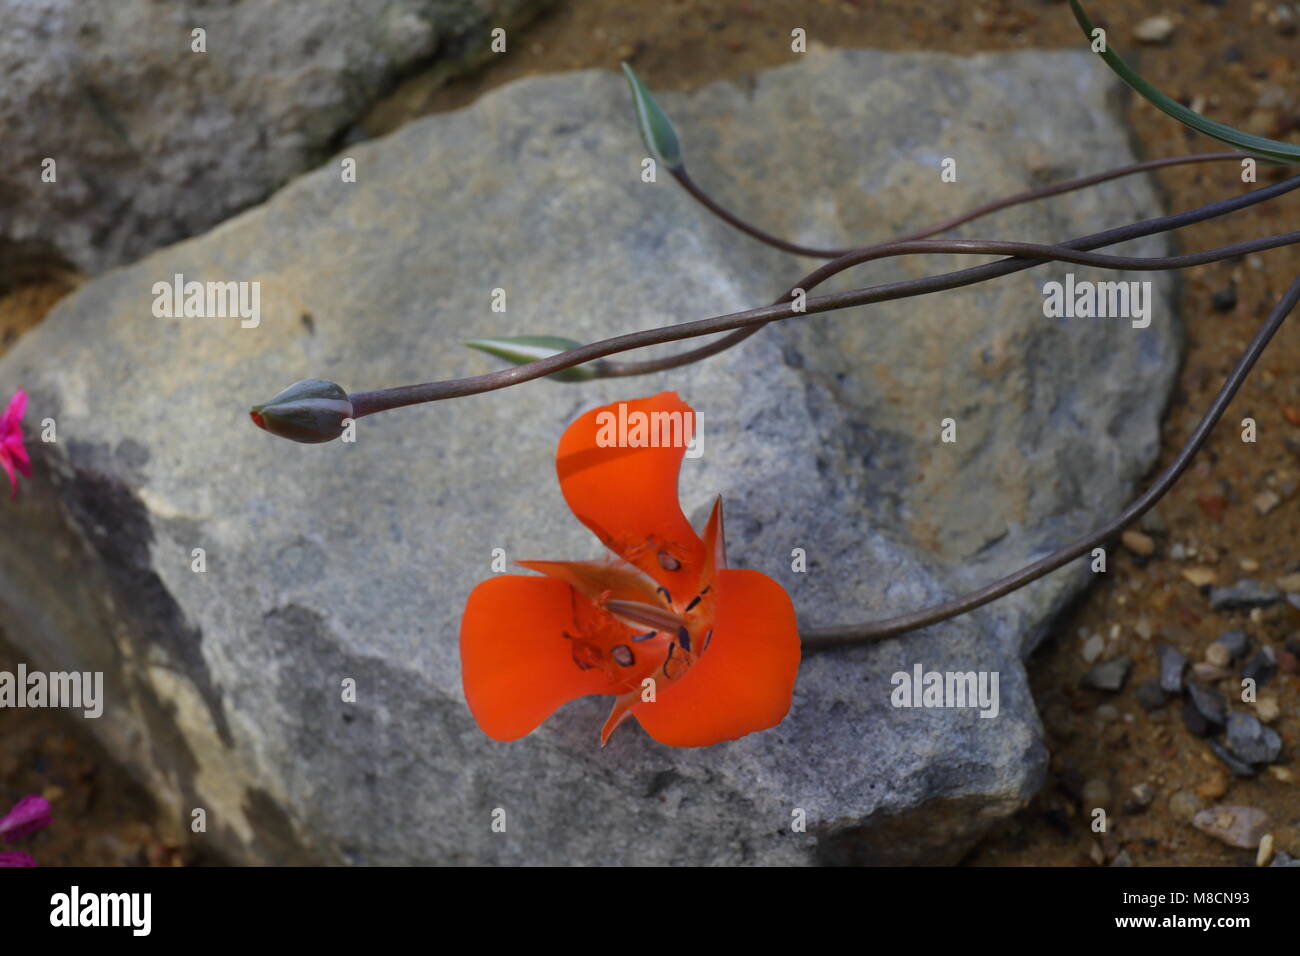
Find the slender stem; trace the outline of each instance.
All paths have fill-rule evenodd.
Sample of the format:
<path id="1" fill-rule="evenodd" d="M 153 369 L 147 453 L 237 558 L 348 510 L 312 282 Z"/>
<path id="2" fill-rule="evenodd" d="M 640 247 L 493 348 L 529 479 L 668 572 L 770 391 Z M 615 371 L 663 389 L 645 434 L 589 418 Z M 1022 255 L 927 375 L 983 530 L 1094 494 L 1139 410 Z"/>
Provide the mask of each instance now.
<path id="1" fill-rule="evenodd" d="M 1069 192 L 1136 173 L 1170 166 L 1243 159 L 1249 154 L 1235 152 L 1219 152 L 1147 160 L 1115 168 L 1111 170 L 1030 190 L 988 203 L 968 212 L 939 223 L 863 249 L 886 248 L 897 242 L 926 238 L 1009 207 Z M 683 166 L 671 171 L 686 192 L 712 213 L 742 232 L 784 251 L 816 258 L 839 258 L 853 250 L 828 250 L 802 246 L 769 234 L 724 208 L 694 181 Z M 735 331 L 729 335 L 676 356 L 638 363 L 607 363 L 600 377 L 635 376 L 684 366 L 718 354 L 748 339 L 764 326 L 757 325 Z M 777 303 L 785 301 L 794 295 L 790 292 L 777 299 Z M 809 290 L 811 286 L 802 284 L 797 287 Z"/>
<path id="2" fill-rule="evenodd" d="M 1271 339 L 1300 300 L 1300 277 L 1297 277 L 1266 319 L 1225 381 L 1210 407 L 1174 460 L 1148 489 L 1116 518 L 1099 530 L 1077 539 L 1047 556 L 974 592 L 917 612 L 865 624 L 801 629 L 801 640 L 806 649 L 814 650 L 855 645 L 925 627 L 966 613 L 1022 587 L 1100 546 L 1138 519 L 1169 491 L 1207 439 Z"/>
<path id="3" fill-rule="evenodd" d="M 1040 261 L 1060 261 L 1127 271 L 1168 271 L 1219 261 L 1300 242 L 1300 231 L 1247 241 L 1202 252 L 1168 257 L 1127 257 L 1080 251 L 1069 247 L 1009 241 L 983 240 L 906 240 L 862 249 L 826 264 L 808 275 L 799 288 L 807 292 L 838 272 L 867 261 L 901 255 L 934 253 L 1003 255 Z M 634 363 L 605 363 L 601 377 L 620 377 L 646 374 L 682 366 L 720 352 L 753 333 L 764 326 L 749 326 L 698 349 L 665 358 Z M 794 299 L 793 288 L 775 301 L 779 304 Z"/>
<path id="4" fill-rule="evenodd" d="M 980 206 L 975 209 L 937 224 L 897 237 L 897 241 L 926 238 L 1011 206 L 1065 193 L 1141 172 L 1171 166 L 1248 158 L 1248 154 L 1239 152 L 1217 152 L 1146 160 L 1115 168 L 1111 170 L 1026 191 Z M 683 165 L 670 171 L 684 190 L 712 214 L 742 232 L 768 245 L 793 254 L 826 259 L 838 258 L 854 250 L 850 248 L 826 249 L 806 246 L 782 239 L 761 229 L 722 206 L 695 182 Z"/>
<path id="5" fill-rule="evenodd" d="M 814 314 L 848 307 L 915 296 L 961 287 L 1021 271 L 1045 263 L 1045 258 L 1010 258 L 939 275 L 806 298 L 803 311 L 796 311 L 793 303 L 784 303 L 618 336 L 563 352 L 537 361 L 466 378 L 351 394 L 354 418 L 394 408 L 464 396 L 505 388 L 627 350 L 742 328 L 801 315 Z M 1086 251 L 1208 220 L 1272 199 L 1300 187 L 1300 176 L 1179 214 L 1157 217 L 1061 243 L 1059 248 Z M 820 267 L 824 270 L 855 264 L 859 254 L 871 259 L 878 251 L 862 250 Z"/>

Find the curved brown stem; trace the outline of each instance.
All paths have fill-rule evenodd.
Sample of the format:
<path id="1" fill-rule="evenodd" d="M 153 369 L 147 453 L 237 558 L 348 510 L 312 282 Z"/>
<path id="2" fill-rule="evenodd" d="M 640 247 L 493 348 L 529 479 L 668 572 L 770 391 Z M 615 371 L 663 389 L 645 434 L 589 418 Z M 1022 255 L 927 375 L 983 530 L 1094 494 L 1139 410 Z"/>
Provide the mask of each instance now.
<path id="1" fill-rule="evenodd" d="M 1300 277 L 1297 277 L 1263 323 L 1227 378 L 1211 405 L 1177 456 L 1148 489 L 1111 522 L 1021 569 L 971 593 L 920 611 L 865 624 L 803 629 L 800 633 L 804 648 L 823 649 L 856 645 L 918 629 L 964 614 L 1020 588 L 1100 546 L 1137 520 L 1170 490 L 1202 446 L 1270 341 L 1300 299 Z"/>
<path id="2" fill-rule="evenodd" d="M 1226 152 L 1197 154 L 1148 160 L 1119 167 L 1100 173 L 1030 190 L 988 203 L 966 213 L 886 242 L 851 250 L 829 250 L 802 246 L 772 235 L 745 221 L 716 202 L 691 178 L 683 166 L 671 171 L 685 190 L 709 211 L 742 232 L 784 251 L 816 258 L 838 259 L 853 253 L 887 249 L 898 243 L 926 238 L 998 211 L 1020 204 L 1065 193 L 1137 173 L 1172 166 L 1247 158 L 1245 153 Z M 711 357 L 739 344 L 760 330 L 761 325 L 737 330 L 729 335 L 676 356 L 636 363 L 608 363 L 600 377 L 620 377 L 642 375 L 684 366 Z M 794 293 L 788 292 L 774 302 L 787 301 Z M 795 286 L 810 291 L 806 279 Z"/>
<path id="3" fill-rule="evenodd" d="M 516 385 L 623 351 L 762 324 L 801 315 L 821 313 L 847 307 L 922 295 L 964 286 L 1031 268 L 1048 260 L 1012 258 L 943 274 L 807 298 L 804 309 L 798 312 L 790 302 L 622 335 L 576 348 L 534 362 L 466 378 L 350 394 L 355 418 L 391 409 L 491 391 Z M 1208 220 L 1263 202 L 1300 187 L 1300 176 L 1178 214 L 1149 219 L 1059 244 L 1061 249 L 1086 251 Z M 860 253 L 868 257 L 877 254 L 868 248 Z M 820 268 L 832 268 L 834 262 Z"/>

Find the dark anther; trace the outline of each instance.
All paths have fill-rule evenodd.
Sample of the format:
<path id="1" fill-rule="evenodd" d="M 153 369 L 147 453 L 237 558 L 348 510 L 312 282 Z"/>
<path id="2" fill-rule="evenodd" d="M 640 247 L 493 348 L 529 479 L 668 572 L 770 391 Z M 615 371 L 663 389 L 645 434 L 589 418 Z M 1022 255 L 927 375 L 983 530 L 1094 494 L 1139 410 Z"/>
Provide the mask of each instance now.
<path id="1" fill-rule="evenodd" d="M 668 677 L 668 666 L 672 659 L 673 653 L 676 647 L 675 642 L 669 645 L 669 649 L 662 667 L 662 670 L 665 677 Z"/>
<path id="2" fill-rule="evenodd" d="M 691 650 L 690 641 L 690 636 L 687 627 L 683 626 L 678 629 L 678 638 L 684 650 L 688 652 Z"/>
<path id="3" fill-rule="evenodd" d="M 651 631 L 644 634 L 635 636 L 632 639 L 633 642 L 642 642 L 655 636 L 659 632 L 655 631 Z"/>
<path id="4" fill-rule="evenodd" d="M 681 563 L 676 558 L 664 551 L 659 551 L 657 556 L 660 567 L 668 571 L 678 571 L 681 567 Z"/>
<path id="5" fill-rule="evenodd" d="M 703 589 L 700 593 L 701 596 L 708 593 L 711 589 L 711 584 Z"/>
<path id="6" fill-rule="evenodd" d="M 626 645 L 618 645 L 613 648 L 611 652 L 611 656 L 615 663 L 623 667 L 631 667 L 635 662 L 634 655 L 630 647 Z"/>
<path id="7" fill-rule="evenodd" d="M 693 609 L 700 601 L 703 595 L 701 594 L 692 599 L 686 607 L 684 611 L 689 611 Z"/>
<path id="8" fill-rule="evenodd" d="M 711 628 L 706 634 L 701 650 L 701 654 L 706 651 L 710 643 L 713 632 Z"/>
<path id="9" fill-rule="evenodd" d="M 667 601 L 671 604 L 672 600 L 670 592 L 662 586 L 657 587 L 658 592 L 664 596 Z"/>

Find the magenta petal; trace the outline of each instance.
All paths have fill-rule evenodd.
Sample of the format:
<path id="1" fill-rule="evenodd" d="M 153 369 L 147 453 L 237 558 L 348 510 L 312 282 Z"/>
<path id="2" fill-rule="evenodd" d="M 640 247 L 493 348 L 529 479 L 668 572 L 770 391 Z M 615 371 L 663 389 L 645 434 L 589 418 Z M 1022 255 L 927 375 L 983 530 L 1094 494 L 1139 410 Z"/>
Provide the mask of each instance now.
<path id="1" fill-rule="evenodd" d="M 24 414 L 27 402 L 27 394 L 21 389 L 14 394 L 0 419 L 0 435 L 16 429 Z"/>
<path id="2" fill-rule="evenodd" d="M 39 866 L 33 857 L 26 853 L 18 851 L 0 851 L 0 867 L 34 867 Z"/>
<path id="3" fill-rule="evenodd" d="M 10 842 L 50 825 L 51 821 L 51 808 L 49 802 L 39 795 L 31 794 L 22 798 L 6 816 L 0 819 L 0 835 Z"/>
<path id="4" fill-rule="evenodd" d="M 30 477 L 31 473 L 30 459 L 20 436 L 13 436 L 5 447 L 19 472 L 25 476 Z"/>

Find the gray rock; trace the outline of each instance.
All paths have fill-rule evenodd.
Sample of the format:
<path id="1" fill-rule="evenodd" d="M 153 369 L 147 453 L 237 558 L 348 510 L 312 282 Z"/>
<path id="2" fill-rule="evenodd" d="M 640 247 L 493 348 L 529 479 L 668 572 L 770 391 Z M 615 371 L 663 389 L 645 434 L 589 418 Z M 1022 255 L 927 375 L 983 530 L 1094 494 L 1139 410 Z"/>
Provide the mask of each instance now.
<path id="1" fill-rule="evenodd" d="M 1159 671 L 1159 681 L 1161 689 L 1172 696 L 1183 692 L 1183 676 L 1187 666 L 1187 658 L 1180 652 L 1168 644 L 1157 644 L 1157 652 Z"/>
<path id="2" fill-rule="evenodd" d="M 687 514 L 724 495 L 732 563 L 769 572 L 789 590 L 805 627 L 876 619 L 922 607 L 1007 573 L 1112 516 L 1157 455 L 1160 412 L 1177 366 L 1179 335 L 1166 277 L 1156 276 L 1154 321 L 1142 331 L 1118 321 L 1043 319 L 1041 282 L 1090 271 L 1049 267 L 958 292 L 772 326 L 738 349 L 674 373 L 577 385 L 548 382 L 361 419 L 355 444 L 295 445 L 254 430 L 246 410 L 298 378 L 323 375 L 356 390 L 485 372 L 499 363 L 455 344 L 467 336 L 548 332 L 585 340 L 767 303 L 809 266 L 739 236 L 705 215 L 669 181 L 641 183 L 641 147 L 621 76 L 597 71 L 521 81 L 357 149 L 358 184 L 322 168 L 212 233 L 98 278 L 63 303 L 0 363 L 0 379 L 30 390 L 29 420 L 58 419 L 58 444 L 34 444 L 36 472 L 19 507 L 1 507 L 0 625 L 37 661 L 106 671 L 108 711 L 93 727 L 178 816 L 205 807 L 210 844 L 236 859 L 262 861 L 624 863 L 946 862 L 958 860 L 993 823 L 1017 810 L 1043 781 L 1047 754 L 1021 662 L 1092 576 L 1086 558 L 978 612 L 916 634 L 804 658 L 791 713 L 777 729 L 704 750 L 667 750 L 628 725 L 602 751 L 595 743 L 609 700 L 575 701 L 522 741 L 494 744 L 474 726 L 461 695 L 457 634 L 463 602 L 501 547 L 509 559 L 594 557 L 600 549 L 564 506 L 554 476 L 555 440 L 578 412 L 597 404 L 674 388 L 702 412 L 706 451 L 684 466 L 681 487 Z M 766 228 L 809 242 L 871 242 L 1023 188 L 1044 173 L 1060 179 L 1132 160 L 1113 80 L 1088 52 L 1000 53 L 975 59 L 845 50 L 662 101 L 682 131 L 694 175 Z M 960 234 L 1058 240 L 1159 211 L 1148 180 L 1130 178 L 1012 211 Z M 150 286 L 179 273 L 193 279 L 262 281 L 262 321 L 254 330 L 232 319 L 153 319 Z M 892 708 L 890 675 L 914 667 L 1000 674 L 1000 714 Z M 933 257 L 863 267 L 837 287 L 965 266 L 967 259 Z M 959 183 L 939 184 L 939 161 L 959 156 Z M 942 417 L 959 420 L 957 444 L 938 441 Z M 1129 244 L 1134 255 L 1164 254 L 1163 239 Z M 490 311 L 495 287 L 508 289 L 508 314 Z M 340 703 L 340 681 L 357 680 L 358 702 Z M 808 574 L 790 571 L 794 547 L 807 549 Z M 493 809 L 507 810 L 508 834 L 491 832 Z M 195 547 L 206 548 L 207 572 L 190 570 Z M 807 811 L 808 833 L 790 832 L 797 809 Z"/>
<path id="3" fill-rule="evenodd" d="M 1086 686 L 1095 689 L 1113 692 L 1120 690 L 1123 686 L 1132 664 L 1131 658 L 1127 655 L 1122 655 L 1112 660 L 1095 664 L 1083 677 L 1081 682 Z"/>
<path id="4" fill-rule="evenodd" d="M 1283 594 L 1275 588 L 1250 578 L 1245 578 L 1230 586 L 1212 587 L 1209 593 L 1210 605 L 1217 610 L 1246 610 L 1270 606 L 1282 600 Z"/>
<path id="5" fill-rule="evenodd" d="M 64 260 L 90 272 L 131 261 L 165 244 L 202 232 L 265 197 L 294 176 L 328 158 L 363 110 L 405 71 L 432 62 L 449 77 L 488 56 L 491 28 L 522 25 L 551 0 L 390 0 L 362 5 L 344 0 L 253 0 L 220 4 L 191 0 L 162 4 L 149 0 L 1 0 L 0 47 L 0 136 L 7 158 L 0 170 L 0 248 L 11 242 L 9 261 Z M 204 29 L 206 52 L 193 52 L 191 30 Z M 42 180 L 45 159 L 54 159 L 55 183 Z"/>
<path id="6" fill-rule="evenodd" d="M 1282 742 L 1277 732 L 1266 726 L 1254 716 L 1246 713 L 1235 712 L 1229 716 L 1226 729 L 1226 744 L 1233 753 L 1244 761 L 1251 764 L 1266 764 L 1275 762 L 1280 755 Z"/>
<path id="7" fill-rule="evenodd" d="M 1204 737 L 1216 732 L 1224 726 L 1227 718 L 1227 707 L 1222 695 L 1216 691 L 1196 684 L 1188 684 L 1183 711 L 1184 720 L 1189 730 L 1195 735 Z"/>
<path id="8" fill-rule="evenodd" d="M 1293 857 L 1284 851 L 1278 851 L 1269 865 L 1272 867 L 1300 867 L 1300 858 Z"/>
<path id="9" fill-rule="evenodd" d="M 1218 637 L 1214 643 L 1223 646 L 1227 650 L 1230 660 L 1239 660 L 1249 648 L 1250 644 L 1249 638 L 1243 630 L 1235 629 L 1226 632 Z"/>

